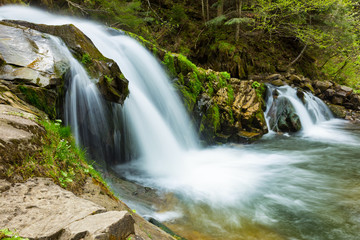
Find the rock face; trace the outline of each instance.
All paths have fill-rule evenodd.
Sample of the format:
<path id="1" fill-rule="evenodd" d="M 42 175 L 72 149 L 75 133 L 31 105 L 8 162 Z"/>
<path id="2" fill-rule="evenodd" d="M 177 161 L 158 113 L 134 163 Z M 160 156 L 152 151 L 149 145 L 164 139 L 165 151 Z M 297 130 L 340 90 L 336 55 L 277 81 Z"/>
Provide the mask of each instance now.
<path id="1" fill-rule="evenodd" d="M 5 62 L 0 68 L 0 79 L 7 81 L 7 87 L 14 93 L 23 100 L 33 105 L 39 109 L 46 112 L 51 118 L 56 118 L 56 109 L 60 107 L 60 102 L 55 99 L 61 98 L 60 88 L 63 84 L 64 77 L 70 66 L 67 60 L 63 56 L 50 36 L 27 28 L 4 22 L 0 22 L 0 54 Z"/>
<path id="2" fill-rule="evenodd" d="M 200 134 L 206 139 L 211 139 L 215 135 L 214 141 L 223 143 L 230 142 L 247 143 L 259 139 L 263 134 L 267 132 L 267 128 L 262 108 L 263 104 L 255 89 L 252 86 L 253 81 L 241 81 L 237 79 L 231 79 L 229 87 L 220 88 L 214 96 L 210 97 L 206 94 L 203 93 L 198 104 L 198 109 L 200 117 Z M 232 94 L 228 94 L 230 90 Z"/>
<path id="3" fill-rule="evenodd" d="M 65 90 L 64 85 L 71 75 L 69 61 L 64 57 L 58 44 L 50 34 L 58 35 L 69 47 L 73 53 L 85 66 L 93 78 L 99 79 L 97 84 L 100 91 L 106 100 L 113 102 L 122 104 L 128 94 L 128 82 L 123 76 L 118 66 L 113 60 L 107 59 L 101 54 L 87 37 L 78 29 L 74 25 L 54 26 L 40 25 L 24 22 L 20 22 L 0 21 L 0 78 L 10 91 L 26 102 L 47 113 L 52 119 L 61 117 L 62 108 Z"/>
<path id="4" fill-rule="evenodd" d="M 0 181 L 0 228 L 7 228 L 16 229 L 20 236 L 32 239 L 127 239 L 125 238 L 134 233 L 134 221 L 128 212 L 124 211 L 114 211 L 106 212 L 105 208 L 86 200 L 77 197 L 72 193 L 65 190 L 54 184 L 50 179 L 39 178 L 29 179 L 29 180 L 24 184 L 19 183 L 11 185 L 5 181 Z"/>
<path id="5" fill-rule="evenodd" d="M 41 138 L 45 133 L 44 129 L 33 120 L 37 117 L 32 114 L 5 104 L 0 104 L 0 178 L 4 178 L 9 165 L 15 165 L 23 160 L 26 156 L 34 153 L 41 148 Z"/>
<path id="6" fill-rule="evenodd" d="M 91 40 L 72 24 L 57 26 L 52 26 L 41 24 L 36 24 L 23 21 L 6 21 L 8 22 L 15 23 L 19 25 L 45 33 L 47 33 L 61 38 L 78 60 L 83 63 L 92 77 L 98 79 L 98 87 L 103 96 L 109 101 L 119 103 L 123 103 L 128 94 L 128 82 L 122 74 L 117 64 L 112 60 L 104 57 L 94 45 Z"/>

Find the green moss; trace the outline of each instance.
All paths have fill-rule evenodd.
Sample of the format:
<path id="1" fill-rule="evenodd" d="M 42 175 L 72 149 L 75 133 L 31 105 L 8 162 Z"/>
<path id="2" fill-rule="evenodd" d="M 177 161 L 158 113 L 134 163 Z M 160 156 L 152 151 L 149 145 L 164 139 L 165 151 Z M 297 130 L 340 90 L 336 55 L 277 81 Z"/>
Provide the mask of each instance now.
<path id="1" fill-rule="evenodd" d="M 154 46 L 152 49 L 152 51 L 153 55 L 157 56 L 158 54 L 158 49 Z"/>
<path id="2" fill-rule="evenodd" d="M 104 76 L 106 80 L 110 85 L 113 81 L 113 78 L 106 75 Z"/>
<path id="3" fill-rule="evenodd" d="M 24 86 L 19 84 L 18 88 L 23 95 L 24 93 L 25 99 L 28 103 L 41 110 L 48 114 L 51 119 L 55 119 L 56 118 L 56 114 L 55 103 L 53 104 L 49 104 L 46 97 L 44 92 L 34 90 L 33 88 Z"/>
<path id="4" fill-rule="evenodd" d="M 234 121 L 233 112 L 231 108 L 228 112 L 229 116 L 229 120 L 231 124 L 234 124 L 235 120 Z"/>
<path id="5" fill-rule="evenodd" d="M 218 106 L 215 103 L 212 107 L 211 112 L 211 118 L 214 129 L 214 132 L 218 132 L 216 131 L 219 130 L 220 126 L 220 114 Z"/>
<path id="6" fill-rule="evenodd" d="M 234 100 L 234 92 L 233 87 L 229 84 L 227 87 L 228 100 L 227 104 L 231 106 L 233 104 Z"/>
<path id="7" fill-rule="evenodd" d="M 266 85 L 264 83 L 260 83 L 256 81 L 255 80 L 252 84 L 252 88 L 254 88 L 259 99 L 263 99 L 266 92 Z"/>
<path id="8" fill-rule="evenodd" d="M 189 59 L 188 61 L 187 57 L 181 54 L 178 54 L 177 56 L 178 64 L 180 72 L 184 74 L 185 75 L 190 72 L 192 71 L 198 73 L 198 70 L 195 64 L 193 64 Z"/>
<path id="9" fill-rule="evenodd" d="M 82 64 L 87 65 L 91 64 L 92 62 L 92 60 L 89 54 L 87 53 L 86 53 L 82 55 L 82 59 L 81 60 Z"/>
<path id="10" fill-rule="evenodd" d="M 170 75 L 171 74 L 172 76 L 176 76 L 178 75 L 175 67 L 174 58 L 173 54 L 169 52 L 168 51 L 165 55 L 162 63 L 164 64 L 167 69 Z"/>
<path id="11" fill-rule="evenodd" d="M 197 74 L 194 71 L 191 75 L 192 77 L 190 81 L 191 90 L 194 95 L 197 96 L 202 92 L 203 88 L 202 84 L 198 78 Z"/>
<path id="12" fill-rule="evenodd" d="M 193 110 L 196 102 L 197 96 L 198 95 L 196 95 L 190 91 L 184 86 L 182 86 L 180 90 L 183 96 L 185 104 L 189 113 L 191 113 Z"/>
<path id="13" fill-rule="evenodd" d="M 235 53 L 236 49 L 237 48 L 233 45 L 227 42 L 221 41 L 218 44 L 218 48 L 220 52 L 225 52 L 223 53 L 231 54 Z"/>
<path id="14" fill-rule="evenodd" d="M 223 78 L 227 81 L 230 80 L 231 77 L 229 73 L 227 72 L 220 72 L 220 74 L 222 77 Z"/>
<path id="15" fill-rule="evenodd" d="M 209 82 L 207 84 L 207 92 L 210 97 L 213 96 L 214 92 L 214 90 L 212 86 L 212 84 L 213 83 Z"/>
<path id="16" fill-rule="evenodd" d="M 212 82 L 216 82 L 218 78 L 214 72 L 210 72 L 207 76 L 207 80 Z"/>

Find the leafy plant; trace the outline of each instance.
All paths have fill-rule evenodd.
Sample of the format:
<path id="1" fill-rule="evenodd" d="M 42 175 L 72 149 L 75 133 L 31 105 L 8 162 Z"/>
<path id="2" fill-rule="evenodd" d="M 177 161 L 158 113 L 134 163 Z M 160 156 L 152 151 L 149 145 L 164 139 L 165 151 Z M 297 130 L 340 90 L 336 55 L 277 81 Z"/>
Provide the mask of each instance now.
<path id="1" fill-rule="evenodd" d="M 92 61 L 90 55 L 88 53 L 84 53 L 86 54 L 83 54 L 81 62 L 85 65 L 87 65 L 91 63 Z"/>
<path id="2" fill-rule="evenodd" d="M 109 76 L 106 75 L 104 76 L 108 83 L 111 84 L 113 82 L 113 78 Z"/>
<path id="3" fill-rule="evenodd" d="M 30 240 L 27 238 L 23 238 L 19 236 L 18 235 L 18 234 L 13 232 L 8 229 L 0 229 L 0 239 L 5 240 Z"/>

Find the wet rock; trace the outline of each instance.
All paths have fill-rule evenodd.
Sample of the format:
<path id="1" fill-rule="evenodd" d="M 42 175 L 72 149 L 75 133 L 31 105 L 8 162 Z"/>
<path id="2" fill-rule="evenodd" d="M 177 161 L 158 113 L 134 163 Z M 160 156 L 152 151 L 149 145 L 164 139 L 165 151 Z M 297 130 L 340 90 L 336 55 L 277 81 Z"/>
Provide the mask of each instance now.
<path id="1" fill-rule="evenodd" d="M 277 132 L 295 132 L 300 130 L 301 128 L 301 124 L 300 119 L 290 101 L 286 98 L 281 97 L 283 98 L 274 99 L 273 105 L 271 107 L 269 111 L 268 115 L 270 118 L 270 129 Z"/>
<path id="2" fill-rule="evenodd" d="M 301 89 L 297 89 L 297 90 L 296 94 L 299 99 L 304 103 L 305 103 L 305 98 L 304 100 L 305 95 L 303 90 Z"/>
<path id="3" fill-rule="evenodd" d="M 33 178 L 24 183 L 17 183 L 5 191 L 0 194 L 0 228 L 7 227 L 18 232 L 20 236 L 35 239 L 79 239 L 83 238 L 88 239 L 126 239 L 127 236 L 134 233 L 134 221 L 127 212 L 108 212 L 102 207 L 91 202 L 77 197 L 72 193 L 61 188 L 53 183 L 52 180 L 43 178 Z"/>
<path id="4" fill-rule="evenodd" d="M 231 88 L 233 92 L 233 99 L 231 102 L 229 95 L 229 87 L 220 88 L 212 98 L 207 95 L 202 95 L 200 102 L 200 134 L 202 138 L 206 139 L 212 143 L 218 142 L 222 143 L 233 142 L 241 143 L 248 142 L 255 140 L 267 132 L 267 128 L 264 116 L 263 109 L 264 102 L 260 96 L 267 89 L 262 85 L 258 86 L 258 91 L 252 86 L 254 81 L 240 81 L 242 80 L 232 78 L 229 82 L 231 83 Z M 247 137 L 248 134 L 241 134 L 241 132 L 247 132 L 254 135 L 251 137 Z"/>
<path id="5" fill-rule="evenodd" d="M 315 93 L 315 91 L 311 84 L 308 82 L 306 82 L 302 84 L 301 83 L 300 87 L 305 90 L 309 91 L 313 93 Z"/>
<path id="6" fill-rule="evenodd" d="M 353 108 L 356 110 L 360 110 L 360 96 L 358 94 L 355 94 L 351 95 L 351 100 L 350 100 L 353 105 Z"/>

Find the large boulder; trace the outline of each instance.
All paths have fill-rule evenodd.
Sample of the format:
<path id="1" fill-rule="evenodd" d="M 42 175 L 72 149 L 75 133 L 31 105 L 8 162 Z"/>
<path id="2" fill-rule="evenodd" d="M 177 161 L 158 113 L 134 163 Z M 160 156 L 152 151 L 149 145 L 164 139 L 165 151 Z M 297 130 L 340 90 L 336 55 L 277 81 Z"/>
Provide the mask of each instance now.
<path id="1" fill-rule="evenodd" d="M 269 124 L 270 129 L 277 132 L 296 132 L 300 130 L 301 128 L 301 124 L 299 116 L 297 115 L 295 110 L 289 99 L 288 99 L 284 97 L 280 97 L 278 98 L 274 98 L 273 104 L 270 109 L 268 113 L 268 117 L 270 117 Z"/>
<path id="2" fill-rule="evenodd" d="M 4 79 L 10 81 L 14 81 L 50 88 L 58 83 L 58 79 L 61 79 L 65 73 L 70 67 L 67 60 L 56 46 L 56 43 L 47 35 L 34 30 L 23 27 L 5 22 L 0 22 L 0 54 L 6 63 L 1 66 L 0 75 L 0 79 Z"/>
<path id="3" fill-rule="evenodd" d="M 263 111 L 263 104 L 262 97 L 253 86 L 253 81 L 243 81 L 233 78 L 229 80 L 229 86 L 220 88 L 211 98 L 207 94 L 203 94 L 198 105 L 201 114 L 200 127 L 200 132 L 205 139 L 211 139 L 211 137 L 215 135 L 215 141 L 224 143 L 229 142 L 247 143 L 259 139 L 263 134 L 267 132 L 267 128 Z"/>
<path id="4" fill-rule="evenodd" d="M 127 211 L 114 211 L 106 212 L 105 208 L 87 200 L 76 197 L 74 194 L 61 188 L 53 183 L 52 180 L 43 178 L 33 178 L 24 183 L 18 183 L 11 185 L 5 181 L 0 181 L 0 229 L 9 228 L 16 231 L 20 236 L 32 239 L 51 239 L 55 240 L 60 239 L 114 239 L 125 240 L 129 235 L 134 234 L 134 221 Z"/>

